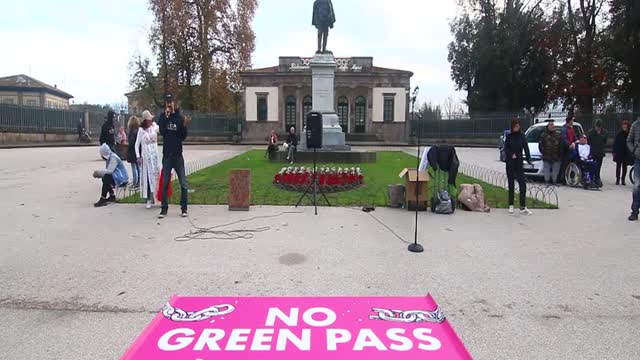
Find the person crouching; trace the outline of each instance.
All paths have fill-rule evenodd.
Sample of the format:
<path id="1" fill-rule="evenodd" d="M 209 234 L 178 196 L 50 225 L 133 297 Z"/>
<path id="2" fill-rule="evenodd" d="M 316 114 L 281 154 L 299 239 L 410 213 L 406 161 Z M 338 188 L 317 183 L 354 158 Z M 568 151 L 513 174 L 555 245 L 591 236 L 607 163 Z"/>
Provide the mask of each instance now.
<path id="1" fill-rule="evenodd" d="M 112 152 L 108 144 L 102 144 L 99 149 L 100 155 L 105 159 L 106 167 L 104 170 L 95 170 L 93 173 L 93 178 L 102 178 L 102 185 L 101 196 L 98 202 L 93 205 L 96 207 L 102 207 L 116 201 L 115 192 L 115 188 L 119 187 L 128 182 L 128 174 L 123 162 L 114 152 Z"/>

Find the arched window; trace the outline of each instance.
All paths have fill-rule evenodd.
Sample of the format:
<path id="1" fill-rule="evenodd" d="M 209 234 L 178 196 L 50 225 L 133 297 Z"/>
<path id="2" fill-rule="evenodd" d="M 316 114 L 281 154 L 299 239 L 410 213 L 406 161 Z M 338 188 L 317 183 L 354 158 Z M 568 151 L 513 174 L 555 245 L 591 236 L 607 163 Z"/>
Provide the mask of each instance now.
<path id="1" fill-rule="evenodd" d="M 310 96 L 305 96 L 303 99 L 303 114 L 302 112 L 303 120 L 303 126 L 307 127 L 306 126 L 306 118 L 307 114 L 313 110 L 313 106 L 312 97 Z"/>
<path id="2" fill-rule="evenodd" d="M 349 110 L 349 103 L 347 98 L 343 96 L 338 99 L 337 110 L 337 114 L 339 118 L 339 122 L 342 129 L 344 133 L 348 133 Z"/>
<path id="3" fill-rule="evenodd" d="M 355 109 L 355 133 L 364 133 L 366 129 L 365 128 L 366 116 L 367 102 L 365 97 L 359 96 L 361 97 L 356 98 Z"/>
<path id="4" fill-rule="evenodd" d="M 288 96 L 285 101 L 285 131 L 288 132 L 290 131 L 291 127 L 296 127 L 296 98 L 293 96 Z"/>

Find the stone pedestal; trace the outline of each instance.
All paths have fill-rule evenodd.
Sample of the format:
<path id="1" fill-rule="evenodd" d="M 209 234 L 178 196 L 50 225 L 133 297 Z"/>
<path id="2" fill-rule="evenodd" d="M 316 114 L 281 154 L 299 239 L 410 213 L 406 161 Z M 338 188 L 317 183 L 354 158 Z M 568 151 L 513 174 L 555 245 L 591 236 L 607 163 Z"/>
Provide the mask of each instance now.
<path id="1" fill-rule="evenodd" d="M 335 73 L 337 68 L 337 64 L 332 53 L 317 53 L 313 58 L 310 65 L 312 72 L 312 87 L 313 111 L 318 112 L 323 114 L 323 150 L 351 150 L 345 143 L 345 136 L 339 123 L 339 118 L 335 112 Z M 306 149 L 306 137 L 303 131 L 300 147 L 302 149 Z"/>
<path id="2" fill-rule="evenodd" d="M 251 170 L 247 169 L 233 169 L 230 173 L 230 183 L 228 203 L 229 211 L 249 211 L 251 203 Z"/>

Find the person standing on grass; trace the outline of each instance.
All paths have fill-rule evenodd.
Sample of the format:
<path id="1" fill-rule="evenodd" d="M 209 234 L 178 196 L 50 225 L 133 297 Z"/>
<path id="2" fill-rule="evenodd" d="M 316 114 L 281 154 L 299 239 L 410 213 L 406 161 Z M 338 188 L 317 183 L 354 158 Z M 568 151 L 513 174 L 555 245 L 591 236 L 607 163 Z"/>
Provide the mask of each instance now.
<path id="1" fill-rule="evenodd" d="M 594 185 L 599 188 L 603 188 L 603 184 L 601 178 L 601 170 L 603 162 L 605 155 L 605 149 L 607 142 L 608 132 L 603 127 L 602 120 L 598 119 L 595 124 L 595 126 L 588 134 L 588 142 L 591 147 L 591 152 L 593 160 L 597 163 L 595 164 L 594 179 Z"/>
<path id="2" fill-rule="evenodd" d="M 631 127 L 627 140 L 627 145 L 629 149 L 634 157 L 634 169 L 633 171 L 634 181 L 632 209 L 632 213 L 628 220 L 632 221 L 637 221 L 640 210 L 640 117 L 638 117 Z"/>
<path id="3" fill-rule="evenodd" d="M 622 124 L 621 129 L 616 135 L 613 147 L 613 159 L 616 164 L 616 185 L 621 185 L 626 186 L 626 181 L 628 166 L 633 163 L 633 155 L 629 150 L 627 146 L 627 140 L 631 123 L 627 120 L 624 120 Z"/>
<path id="4" fill-rule="evenodd" d="M 555 123 L 554 121 L 549 121 L 545 132 L 541 135 L 539 143 L 539 149 L 543 159 L 544 167 L 544 179 L 547 184 L 555 186 L 559 175 L 564 150 L 562 136 L 560 132 L 556 130 Z"/>
<path id="5" fill-rule="evenodd" d="M 180 111 L 176 106 L 175 99 L 170 93 L 165 96 L 165 111 L 159 115 L 159 130 L 164 142 L 163 146 L 162 175 L 164 180 L 162 188 L 162 209 L 159 218 L 165 218 L 168 212 L 168 197 L 167 195 L 170 184 L 170 180 L 171 171 L 175 169 L 181 188 L 181 217 L 188 217 L 188 192 L 183 153 L 183 143 L 187 136 L 187 129 L 190 121 L 189 117 L 185 119 L 180 113 Z"/>
<path id="6" fill-rule="evenodd" d="M 153 120 L 153 115 L 148 111 L 144 111 L 142 115 L 143 120 L 135 141 L 135 149 L 136 158 L 140 166 L 140 182 L 141 188 L 140 195 L 142 199 L 146 199 L 146 208 L 151 209 L 154 202 L 153 192 L 157 188 L 160 175 L 160 171 L 158 145 L 158 139 L 159 127 Z"/>
<path id="7" fill-rule="evenodd" d="M 523 152 L 524 152 L 527 163 L 531 164 L 531 158 L 527 140 L 521 129 L 520 120 L 516 118 L 512 121 L 510 134 L 508 134 L 505 140 L 506 168 L 509 190 L 509 213 L 514 214 L 515 180 L 517 180 L 519 185 L 520 203 L 521 215 L 532 215 L 532 213 L 526 206 L 526 181 L 523 166 Z"/>

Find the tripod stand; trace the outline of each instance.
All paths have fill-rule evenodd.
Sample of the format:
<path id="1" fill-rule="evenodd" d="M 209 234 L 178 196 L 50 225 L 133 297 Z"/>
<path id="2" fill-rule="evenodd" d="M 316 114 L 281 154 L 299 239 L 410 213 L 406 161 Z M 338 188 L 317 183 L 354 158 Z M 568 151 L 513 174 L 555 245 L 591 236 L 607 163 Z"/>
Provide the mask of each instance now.
<path id="1" fill-rule="evenodd" d="M 312 193 L 312 200 L 315 210 L 315 215 L 318 215 L 318 191 L 325 200 L 329 206 L 332 206 L 319 184 L 319 179 L 317 175 L 317 149 L 314 148 L 314 152 L 313 157 L 314 160 L 313 164 L 312 181 L 307 187 L 304 193 L 296 204 L 296 209 L 300 205 L 303 199 L 308 195 L 311 190 Z"/>

